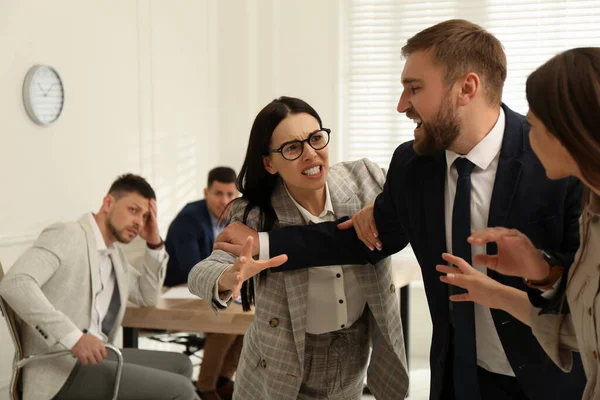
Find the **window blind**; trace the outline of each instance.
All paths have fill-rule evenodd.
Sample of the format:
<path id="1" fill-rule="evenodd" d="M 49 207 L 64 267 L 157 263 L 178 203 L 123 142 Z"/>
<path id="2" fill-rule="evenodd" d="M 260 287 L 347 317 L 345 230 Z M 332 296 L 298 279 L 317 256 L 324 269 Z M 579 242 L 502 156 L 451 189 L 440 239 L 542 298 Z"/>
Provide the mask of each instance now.
<path id="1" fill-rule="evenodd" d="M 388 166 L 395 148 L 400 144 L 413 138 L 414 123 L 395 111 L 402 90 L 401 75 L 404 62 L 401 57 L 401 48 L 412 35 L 436 23 L 453 18 L 463 18 L 483 26 L 501 41 L 507 54 L 508 74 L 502 99 L 510 108 L 523 114 L 527 112 L 525 93 L 525 80 L 532 71 L 558 52 L 574 47 L 600 46 L 600 2 L 596 0 L 580 1 L 548 0 L 540 1 L 522 0 L 446 1 L 354 0 L 344 0 L 343 6 L 341 54 L 342 60 L 341 117 L 343 160 L 351 160 L 367 157 L 384 167 Z"/>

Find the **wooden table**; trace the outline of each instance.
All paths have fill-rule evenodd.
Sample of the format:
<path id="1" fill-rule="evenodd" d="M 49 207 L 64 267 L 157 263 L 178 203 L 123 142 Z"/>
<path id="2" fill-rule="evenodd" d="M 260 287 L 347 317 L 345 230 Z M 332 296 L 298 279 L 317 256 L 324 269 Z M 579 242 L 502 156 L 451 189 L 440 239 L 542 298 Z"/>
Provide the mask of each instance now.
<path id="1" fill-rule="evenodd" d="M 138 328 L 190 332 L 208 332 L 234 334 L 244 334 L 252 321 L 255 311 L 243 312 L 241 305 L 233 302 L 226 310 L 220 310 L 219 315 L 216 314 L 207 302 L 199 298 L 189 299 L 170 299 L 160 298 L 156 307 L 139 307 L 129 303 L 122 323 L 123 329 L 123 347 L 137 347 Z"/>

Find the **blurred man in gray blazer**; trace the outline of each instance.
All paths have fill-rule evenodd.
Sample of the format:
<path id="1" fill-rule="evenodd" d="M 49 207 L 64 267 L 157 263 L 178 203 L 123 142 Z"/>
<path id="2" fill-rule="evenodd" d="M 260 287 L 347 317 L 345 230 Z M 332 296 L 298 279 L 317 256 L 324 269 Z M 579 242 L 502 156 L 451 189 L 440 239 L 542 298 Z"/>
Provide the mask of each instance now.
<path id="1" fill-rule="evenodd" d="M 25 355 L 68 349 L 73 355 L 33 362 L 23 368 L 23 399 L 106 399 L 111 397 L 117 363 L 106 352 L 105 343 L 114 341 L 119 329 L 128 300 L 142 306 L 155 306 L 160 294 L 168 258 L 157 225 L 156 197 L 153 189 L 143 178 L 129 173 L 118 178 L 111 186 L 98 212 L 85 214 L 78 221 L 54 224 L 43 231 L 33 246 L 18 259 L 0 283 L 0 294 L 16 312 L 20 319 L 22 341 Z M 124 363 L 118 399 L 196 399 L 195 390 L 191 382 L 192 368 L 189 359 L 182 354 L 131 349 L 123 349 Z M 123 252 L 116 243 L 128 243 L 139 234 L 148 243 L 143 268 L 139 271 L 129 265 Z"/>

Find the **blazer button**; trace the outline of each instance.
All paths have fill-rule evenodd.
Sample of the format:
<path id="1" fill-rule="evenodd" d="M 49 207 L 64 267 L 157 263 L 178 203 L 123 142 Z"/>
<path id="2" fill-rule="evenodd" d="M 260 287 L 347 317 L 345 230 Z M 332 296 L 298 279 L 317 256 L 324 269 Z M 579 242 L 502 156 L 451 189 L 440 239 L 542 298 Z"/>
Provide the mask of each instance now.
<path id="1" fill-rule="evenodd" d="M 588 313 L 591 317 L 592 313 L 592 308 L 590 308 L 592 307 L 588 308 Z"/>
<path id="2" fill-rule="evenodd" d="M 596 360 L 598 359 L 598 355 L 596 351 L 594 350 L 592 353 L 594 359 Z"/>
<path id="3" fill-rule="evenodd" d="M 269 322 L 270 327 L 274 328 L 278 327 L 279 323 L 279 320 L 276 318 L 272 318 Z"/>
<path id="4" fill-rule="evenodd" d="M 391 284 L 389 289 L 390 291 L 390 293 L 395 293 L 396 289 L 394 284 Z"/>
<path id="5" fill-rule="evenodd" d="M 267 367 L 266 360 L 262 359 L 261 362 L 261 366 L 263 369 L 267 369 L 265 368 Z"/>

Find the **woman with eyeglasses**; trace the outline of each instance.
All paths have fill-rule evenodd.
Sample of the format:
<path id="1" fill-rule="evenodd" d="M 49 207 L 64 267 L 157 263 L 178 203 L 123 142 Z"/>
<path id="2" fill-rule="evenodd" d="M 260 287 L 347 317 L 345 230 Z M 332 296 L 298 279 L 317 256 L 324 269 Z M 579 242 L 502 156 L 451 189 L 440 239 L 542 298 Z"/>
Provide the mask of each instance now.
<path id="1" fill-rule="evenodd" d="M 361 399 L 371 345 L 373 349 L 368 374 L 369 388 L 378 399 L 400 399 L 406 396 L 408 380 L 398 298 L 393 284 L 390 260 L 386 259 L 375 266 L 329 266 L 289 272 L 264 271 L 245 283 L 244 269 L 259 265 L 265 269 L 285 262 L 285 255 L 266 261 L 254 261 L 249 253 L 253 243 L 250 237 L 240 257 L 218 250 L 194 267 L 187 281 L 191 292 L 205 299 L 211 299 L 214 310 L 225 309 L 241 286 L 242 303 L 246 310 L 255 304 L 255 317 L 244 338 L 244 344 L 235 380 L 234 399 L 282 400 L 287 399 L 319 399 L 342 400 Z M 260 232 L 271 231 L 283 226 L 316 223 L 353 215 L 374 199 L 382 190 L 385 179 L 383 170 L 369 160 L 341 163 L 330 167 L 328 154 L 331 131 L 323 126 L 318 113 L 303 100 L 281 96 L 263 108 L 253 123 L 245 160 L 238 178 L 238 187 L 243 197 L 233 202 L 231 219 L 245 224 Z M 261 260 L 268 249 L 261 249 Z"/>
<path id="2" fill-rule="evenodd" d="M 525 293 L 500 284 L 472 267 L 462 259 L 444 253 L 443 258 L 459 268 L 440 265 L 436 268 L 447 275 L 441 276 L 441 281 L 467 289 L 467 293 L 450 297 L 454 301 L 473 301 L 491 308 L 502 309 L 531 326 L 533 333 L 551 359 L 565 371 L 571 371 L 573 350 L 580 353 L 587 380 L 583 399 L 600 399 L 600 112 L 600 48 L 575 48 L 555 56 L 531 74 L 527 80 L 526 93 L 529 106 L 528 120 L 531 126 L 530 137 L 532 148 L 542 163 L 549 178 L 559 179 L 575 175 L 586 187 L 584 194 L 584 209 L 580 219 L 580 247 L 567 274 L 562 273 L 565 269 L 560 260 L 535 248 L 529 238 L 518 231 L 501 228 L 487 228 L 472 235 L 468 240 L 475 244 L 497 243 L 498 255 L 477 255 L 473 261 L 504 274 L 523 278 L 532 289 L 530 294 L 531 302 Z M 538 298 L 544 290 L 547 300 Z"/>

